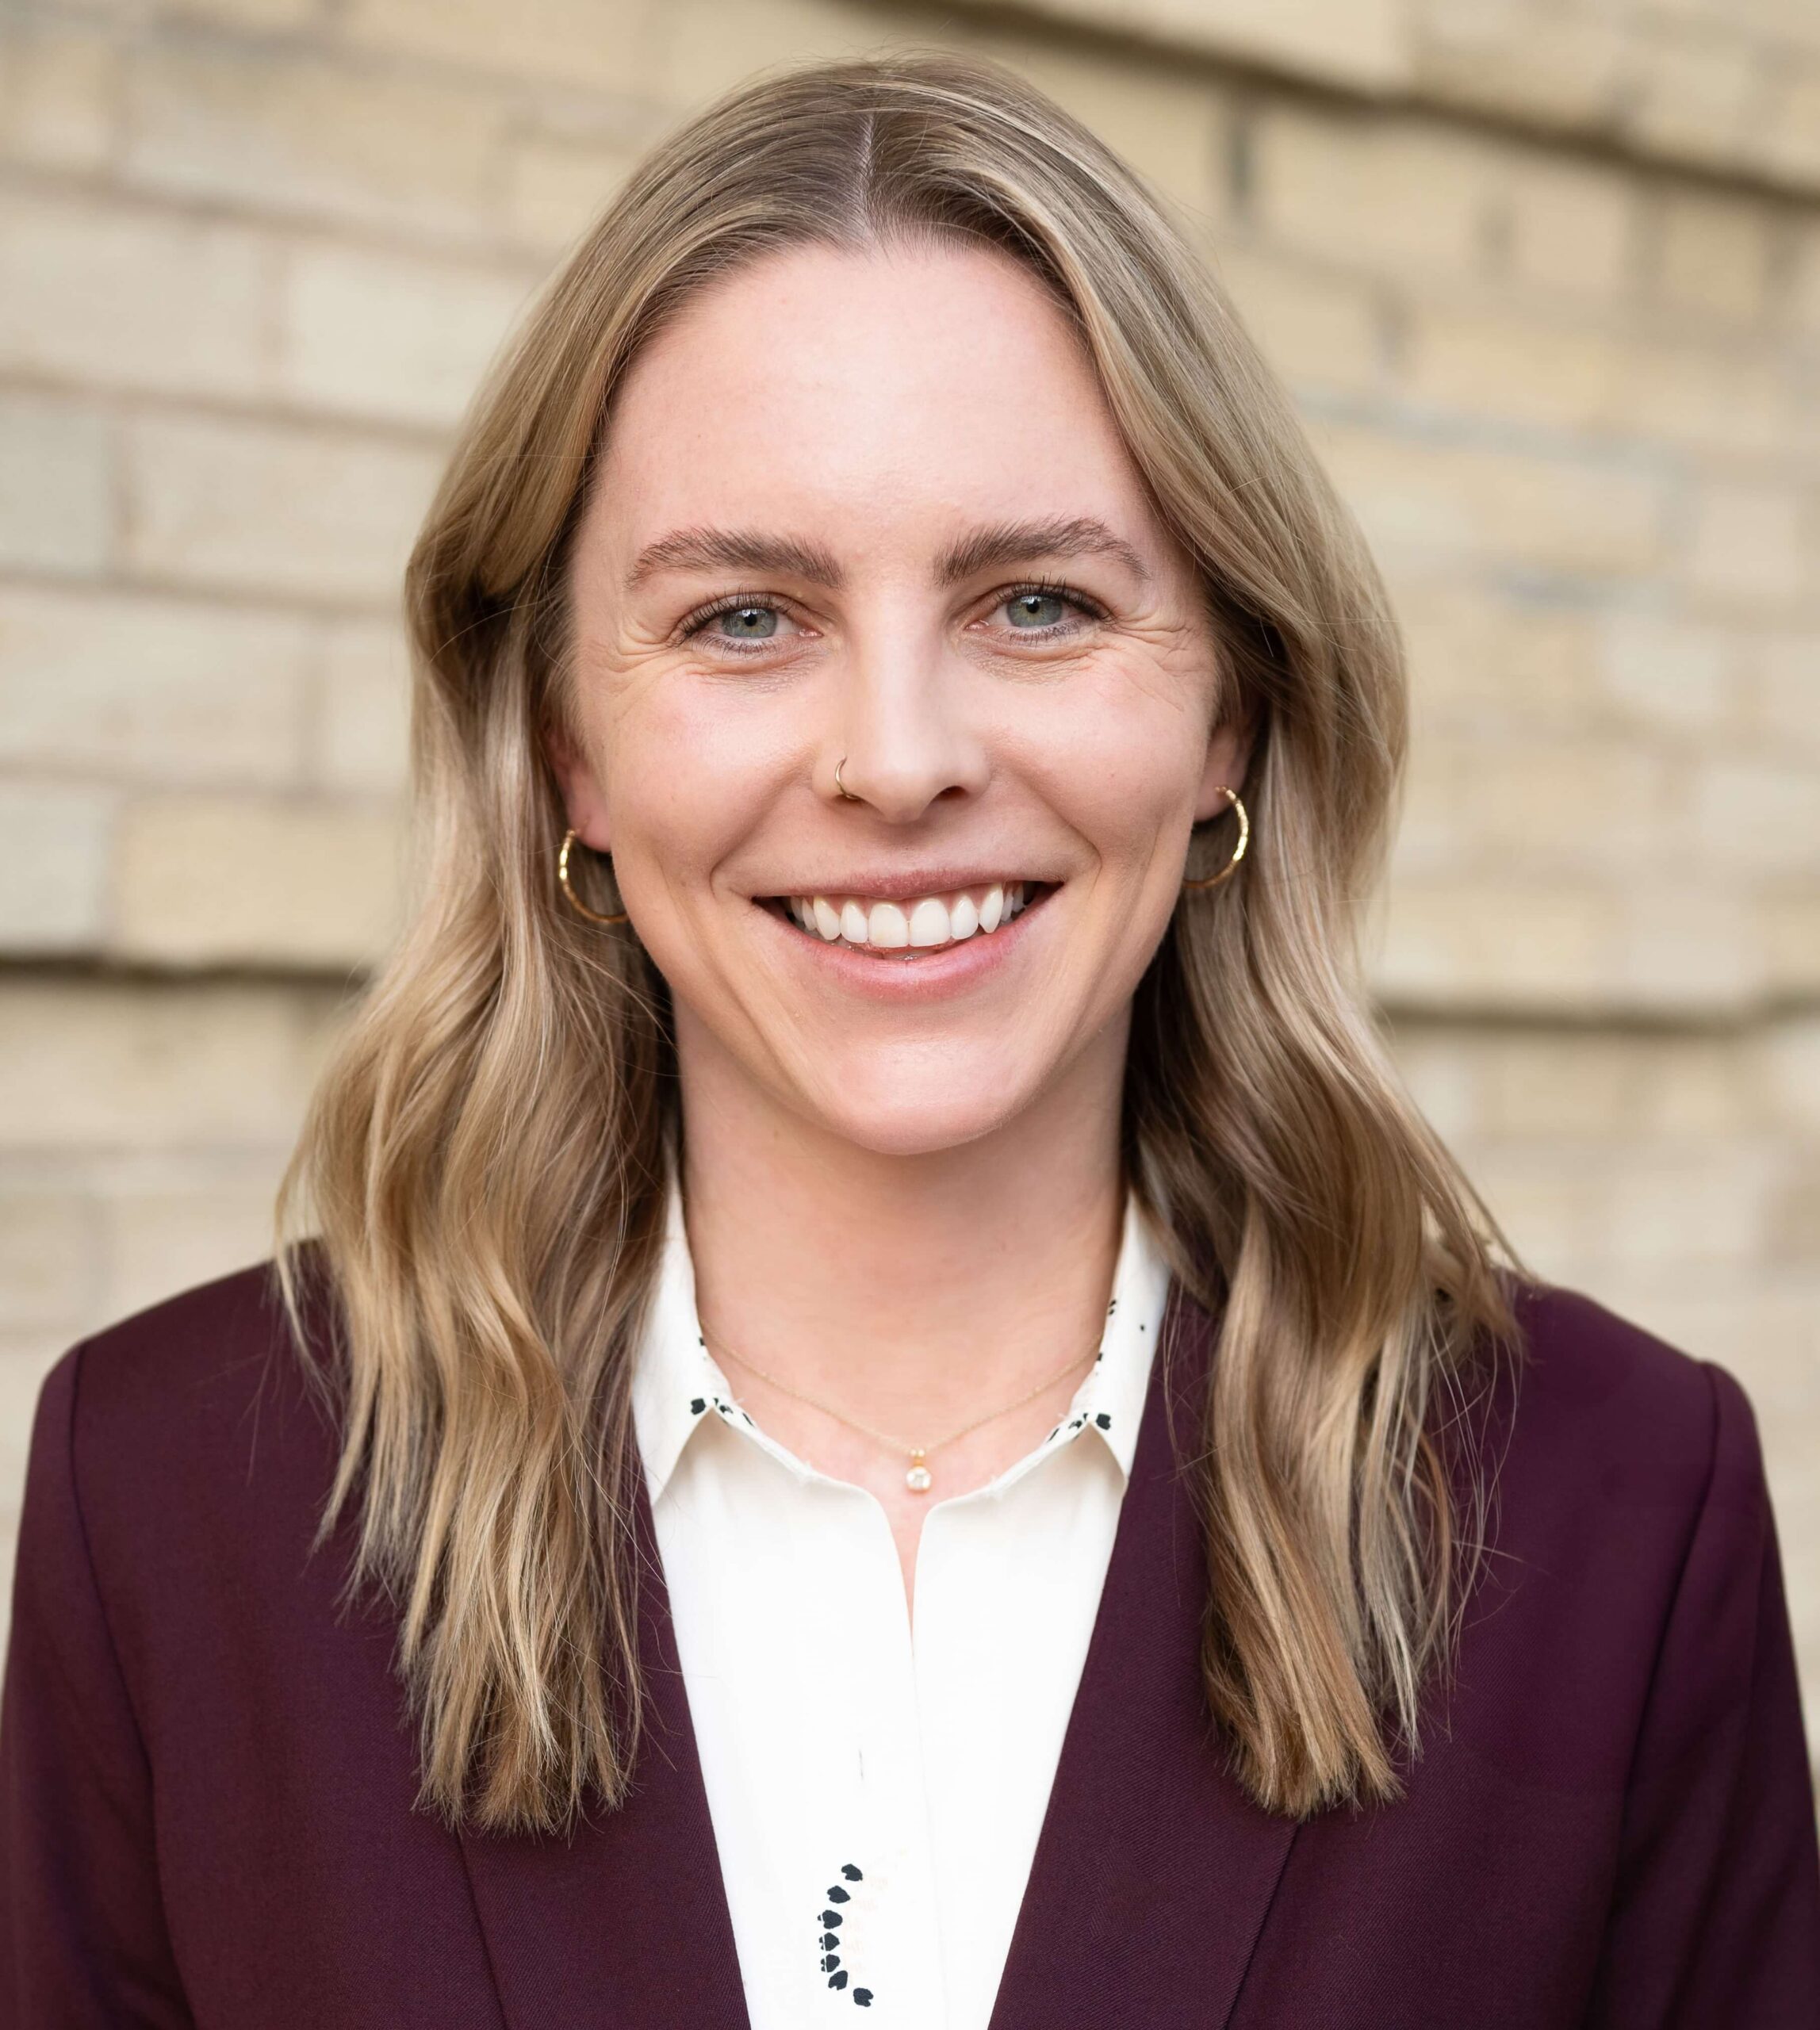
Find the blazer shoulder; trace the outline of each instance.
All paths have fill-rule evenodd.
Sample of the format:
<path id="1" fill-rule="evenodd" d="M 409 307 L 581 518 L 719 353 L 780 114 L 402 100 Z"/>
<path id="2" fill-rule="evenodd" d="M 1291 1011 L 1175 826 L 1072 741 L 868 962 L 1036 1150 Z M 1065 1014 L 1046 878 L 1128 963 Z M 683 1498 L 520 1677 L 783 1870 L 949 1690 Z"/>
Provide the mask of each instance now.
<path id="1" fill-rule="evenodd" d="M 1520 1339 L 1509 1394 L 1502 1403 L 1500 1481 L 1534 1518 L 1546 1511 L 1556 1528 L 1573 1530 L 1621 1509 L 1634 1527 L 1683 1541 L 1711 1501 L 1758 1508 L 1767 1503 L 1760 1439 L 1753 1410 L 1744 1386 L 1722 1363 L 1692 1354 L 1580 1290 L 1526 1278 L 1512 1289 Z"/>
<path id="2" fill-rule="evenodd" d="M 1523 1350 L 1524 1386 L 1566 1413 L 1611 1423 L 1616 1431 L 1691 1434 L 1711 1427 L 1717 1364 L 1686 1351 L 1578 1289 L 1527 1277 L 1514 1284 L 1513 1301 Z"/>
<path id="3" fill-rule="evenodd" d="M 224 1465 L 249 1469 L 255 1458 L 298 1439 L 312 1475 L 334 1421 L 322 1392 L 311 1385 L 308 1365 L 328 1344 L 329 1318 L 317 1257 L 307 1251 L 300 1263 L 306 1349 L 299 1347 L 284 1303 L 275 1261 L 269 1259 L 190 1288 L 95 1332 L 71 1347 L 53 1365 L 43 1385 L 33 1448 L 63 1444 L 85 1492 L 100 1500 L 196 1500 Z"/>

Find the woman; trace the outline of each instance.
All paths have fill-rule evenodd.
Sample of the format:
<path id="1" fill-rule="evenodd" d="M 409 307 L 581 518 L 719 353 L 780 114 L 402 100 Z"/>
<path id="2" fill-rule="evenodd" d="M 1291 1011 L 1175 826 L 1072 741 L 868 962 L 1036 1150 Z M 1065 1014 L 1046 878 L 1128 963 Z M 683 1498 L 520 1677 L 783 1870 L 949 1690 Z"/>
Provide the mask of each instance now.
<path id="1" fill-rule="evenodd" d="M 1395 1082 L 1365 1010 L 1350 929 L 1380 852 L 1404 738 L 1404 678 L 1376 579 L 1251 344 L 1143 186 L 1058 109 L 1002 72 L 937 57 L 814 68 L 735 93 L 655 154 L 569 262 L 477 404 L 409 568 L 426 876 L 416 918 L 321 1088 L 289 1187 L 283 1297 L 262 1269 L 197 1290 L 71 1350 L 45 1385 L 33 1443 L 3 1722 L 4 1989 L 21 2024 L 800 2026 L 834 2018 L 948 2025 L 1795 2024 L 1820 2009 L 1820 1879 L 1786 1611 L 1751 1410 L 1731 1377 L 1526 1274 Z"/>

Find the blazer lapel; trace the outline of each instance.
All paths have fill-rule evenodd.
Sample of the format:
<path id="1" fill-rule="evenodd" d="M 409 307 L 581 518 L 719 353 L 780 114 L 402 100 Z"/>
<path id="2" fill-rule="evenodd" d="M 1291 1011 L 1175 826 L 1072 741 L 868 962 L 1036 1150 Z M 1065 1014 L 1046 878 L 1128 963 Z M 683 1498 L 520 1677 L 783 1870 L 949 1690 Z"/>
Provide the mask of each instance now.
<path id="1" fill-rule="evenodd" d="M 647 1696 L 634 1794 L 617 1813 L 596 1810 L 570 1839 L 504 1838 L 464 1832 L 461 1843 L 508 2030 L 625 2030 L 627 2025 L 689 2024 L 692 2030 L 749 2030 L 743 1985 L 642 1472 L 633 1509 L 640 1572 L 640 1641 Z"/>
<path id="2" fill-rule="evenodd" d="M 1206 1579 L 1199 1522 L 1173 1454 L 1164 1388 L 1167 1368 L 1178 1434 L 1193 1448 L 1216 1326 L 1174 1286 L 1102 1596 L 1047 1814 L 991 2020 L 990 2030 L 1101 2030 L 1106 2023 L 1143 2024 L 1147 2030 L 1213 2030 L 1228 2022 L 1297 1832 L 1297 1822 L 1263 1814 L 1229 1776 L 1201 1687 L 1200 1645 Z"/>

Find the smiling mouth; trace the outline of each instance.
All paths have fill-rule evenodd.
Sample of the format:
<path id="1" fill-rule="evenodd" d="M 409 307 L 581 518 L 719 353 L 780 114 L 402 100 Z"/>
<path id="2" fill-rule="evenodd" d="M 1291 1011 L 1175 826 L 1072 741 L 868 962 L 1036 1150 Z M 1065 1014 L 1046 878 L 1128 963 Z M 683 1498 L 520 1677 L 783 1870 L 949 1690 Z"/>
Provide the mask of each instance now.
<path id="1" fill-rule="evenodd" d="M 821 942 L 887 959 L 915 960 L 971 940 L 994 935 L 1052 893 L 1057 884 L 1025 880 L 1010 880 L 893 902 L 855 894 L 794 894 L 763 898 L 763 903 L 805 934 Z"/>

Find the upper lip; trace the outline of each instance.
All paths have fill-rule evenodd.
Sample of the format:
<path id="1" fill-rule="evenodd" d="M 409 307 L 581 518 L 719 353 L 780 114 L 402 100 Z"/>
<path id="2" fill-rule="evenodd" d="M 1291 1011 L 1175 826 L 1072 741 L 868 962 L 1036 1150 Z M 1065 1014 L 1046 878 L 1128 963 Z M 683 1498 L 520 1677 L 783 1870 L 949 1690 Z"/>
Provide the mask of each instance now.
<path id="1" fill-rule="evenodd" d="M 856 871 L 831 881 L 818 881 L 757 892 L 773 896 L 864 896 L 870 899 L 897 902 L 1020 881 L 1038 886 L 1051 885 L 1047 877 L 1013 871 L 1015 863 L 1000 863 L 990 867 L 977 863 L 967 867 L 931 867 Z"/>

